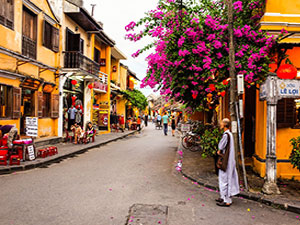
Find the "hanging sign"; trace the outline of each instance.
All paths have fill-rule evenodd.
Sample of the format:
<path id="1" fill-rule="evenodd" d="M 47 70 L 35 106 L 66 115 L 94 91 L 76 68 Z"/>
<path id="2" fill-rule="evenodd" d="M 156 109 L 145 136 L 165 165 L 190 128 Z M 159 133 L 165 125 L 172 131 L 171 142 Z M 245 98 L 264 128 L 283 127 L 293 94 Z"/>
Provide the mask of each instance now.
<path id="1" fill-rule="evenodd" d="M 25 121 L 26 129 L 26 135 L 32 137 L 37 137 L 38 135 L 38 118 L 36 117 L 26 117 L 26 123 Z"/>
<path id="2" fill-rule="evenodd" d="M 300 96 L 300 84 L 298 80 L 285 80 L 279 79 L 277 82 L 278 89 L 278 93 L 279 97 L 284 98 L 296 98 Z"/>

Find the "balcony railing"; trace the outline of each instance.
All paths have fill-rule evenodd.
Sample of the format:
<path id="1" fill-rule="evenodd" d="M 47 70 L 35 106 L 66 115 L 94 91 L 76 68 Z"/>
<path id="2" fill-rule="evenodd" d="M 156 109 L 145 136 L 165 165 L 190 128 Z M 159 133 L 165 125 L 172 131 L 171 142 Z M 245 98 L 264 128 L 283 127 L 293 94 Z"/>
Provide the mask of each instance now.
<path id="1" fill-rule="evenodd" d="M 33 40 L 23 35 L 22 38 L 22 55 L 26 56 L 33 59 L 36 59 L 36 54 L 37 46 L 36 41 Z"/>
<path id="2" fill-rule="evenodd" d="M 64 67 L 66 68 L 81 69 L 91 74 L 99 76 L 100 65 L 94 61 L 85 56 L 81 53 L 77 51 L 68 51 L 64 52 Z"/>

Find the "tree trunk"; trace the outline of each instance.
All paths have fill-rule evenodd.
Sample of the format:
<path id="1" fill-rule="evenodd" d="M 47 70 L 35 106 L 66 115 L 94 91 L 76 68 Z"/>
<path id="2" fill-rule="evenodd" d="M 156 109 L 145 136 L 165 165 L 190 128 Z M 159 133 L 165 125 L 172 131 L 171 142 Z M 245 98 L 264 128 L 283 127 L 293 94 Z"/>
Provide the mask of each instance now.
<path id="1" fill-rule="evenodd" d="M 230 71 L 229 69 L 230 77 L 230 112 L 232 127 L 232 132 L 234 137 L 234 141 L 235 153 L 237 165 L 238 165 L 238 155 L 239 149 L 238 142 L 237 121 L 237 117 L 235 108 L 235 104 L 238 100 L 237 89 L 237 80 L 235 66 L 235 47 L 234 42 L 233 11 L 233 5 L 232 0 L 227 0 L 228 14 L 228 20 L 229 28 L 228 26 L 229 34 L 229 57 Z M 239 165 L 238 167 L 237 166 L 239 172 Z"/>

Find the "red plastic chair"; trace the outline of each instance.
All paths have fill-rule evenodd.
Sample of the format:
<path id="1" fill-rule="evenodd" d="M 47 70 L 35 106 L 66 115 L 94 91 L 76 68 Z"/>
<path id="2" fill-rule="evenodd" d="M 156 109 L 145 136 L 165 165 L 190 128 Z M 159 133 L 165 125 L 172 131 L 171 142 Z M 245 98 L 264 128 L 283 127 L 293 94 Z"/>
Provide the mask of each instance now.
<path id="1" fill-rule="evenodd" d="M 8 164 L 13 165 L 20 165 L 20 159 L 19 155 L 11 155 L 10 158 L 10 163 Z"/>

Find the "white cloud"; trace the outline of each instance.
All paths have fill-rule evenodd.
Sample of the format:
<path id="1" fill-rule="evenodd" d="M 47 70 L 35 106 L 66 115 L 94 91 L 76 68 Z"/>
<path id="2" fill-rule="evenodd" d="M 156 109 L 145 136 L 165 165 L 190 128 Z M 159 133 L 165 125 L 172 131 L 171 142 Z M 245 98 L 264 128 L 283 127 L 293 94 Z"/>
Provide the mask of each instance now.
<path id="1" fill-rule="evenodd" d="M 135 43 L 124 39 L 126 32 L 124 27 L 132 21 L 137 21 L 144 16 L 145 12 L 146 12 L 156 8 L 158 0 L 91 0 L 84 0 L 84 4 L 86 9 L 91 13 L 91 4 L 96 4 L 94 15 L 97 21 L 101 21 L 104 25 L 104 32 L 116 41 L 116 46 L 127 56 L 128 60 L 123 62 L 124 64 L 129 66 L 131 70 L 137 73 L 137 75 L 140 79 L 144 78 L 146 74 L 147 63 L 142 55 L 136 59 L 134 59 L 130 56 L 136 51 L 149 43 L 145 39 Z M 141 90 L 147 95 L 153 92 L 151 89 L 146 88 Z"/>

